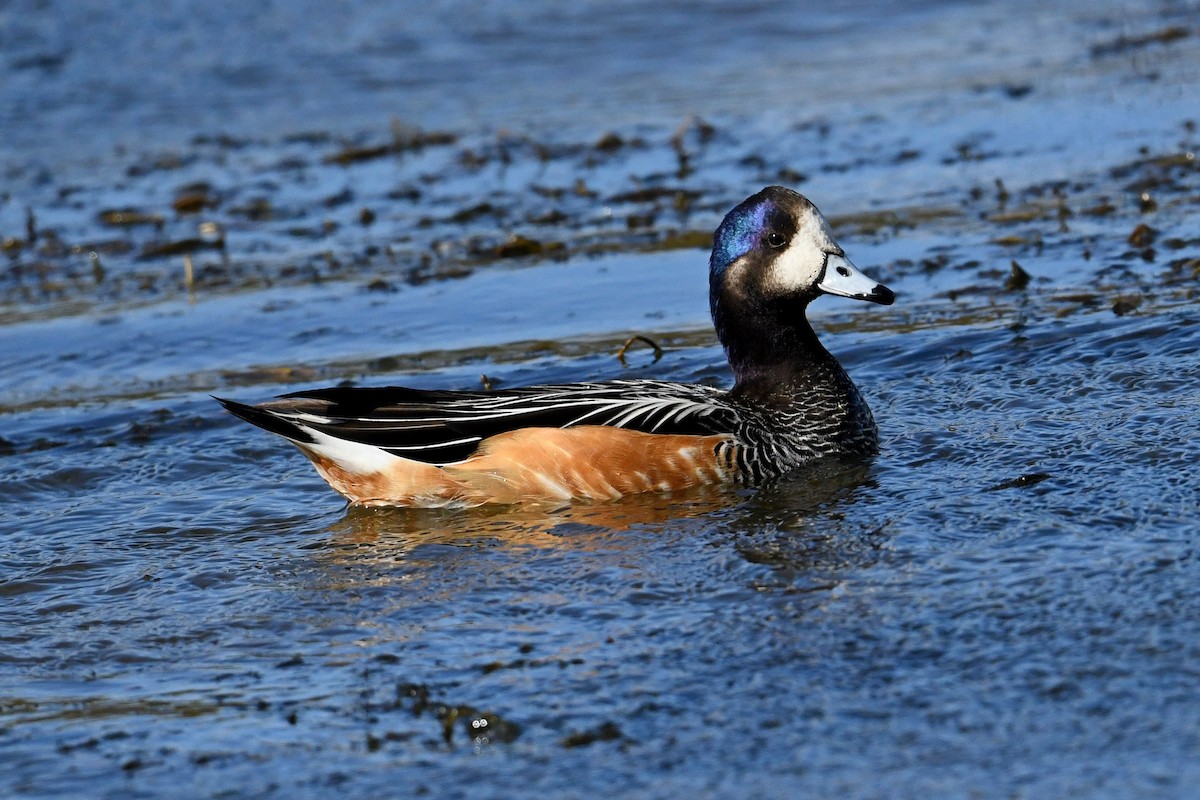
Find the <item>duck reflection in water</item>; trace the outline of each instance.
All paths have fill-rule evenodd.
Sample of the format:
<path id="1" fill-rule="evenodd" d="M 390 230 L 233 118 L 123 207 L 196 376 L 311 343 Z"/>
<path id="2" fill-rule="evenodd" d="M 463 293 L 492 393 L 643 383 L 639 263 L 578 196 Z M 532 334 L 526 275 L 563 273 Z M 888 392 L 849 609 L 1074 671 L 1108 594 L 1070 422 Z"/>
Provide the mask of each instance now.
<path id="1" fill-rule="evenodd" d="M 872 482 L 873 467 L 858 460 L 831 459 L 801 476 L 793 476 L 754 490 L 725 486 L 699 486 L 678 492 L 641 494 L 607 502 L 577 502 L 553 505 L 489 506 L 461 510 L 349 506 L 344 516 L 326 529 L 330 537 L 314 547 L 340 563 L 390 562 L 424 546 L 528 548 L 586 551 L 623 549 L 626 539 L 632 548 L 640 538 L 624 536 L 635 531 L 670 537 L 714 534 L 737 539 L 737 549 L 751 561 L 761 561 L 754 553 L 758 538 L 802 535 L 812 518 L 853 499 L 858 490 Z"/>

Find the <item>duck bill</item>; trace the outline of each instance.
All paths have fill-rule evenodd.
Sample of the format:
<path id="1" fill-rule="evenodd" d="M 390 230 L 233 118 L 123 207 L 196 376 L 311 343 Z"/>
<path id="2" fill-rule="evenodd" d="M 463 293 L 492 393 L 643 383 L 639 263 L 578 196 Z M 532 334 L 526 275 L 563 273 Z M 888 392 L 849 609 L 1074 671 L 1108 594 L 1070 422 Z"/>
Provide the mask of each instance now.
<path id="1" fill-rule="evenodd" d="M 824 271 L 816 287 L 824 293 L 886 305 L 893 304 L 895 294 L 889 289 L 860 271 L 846 257 L 832 253 L 827 255 Z"/>

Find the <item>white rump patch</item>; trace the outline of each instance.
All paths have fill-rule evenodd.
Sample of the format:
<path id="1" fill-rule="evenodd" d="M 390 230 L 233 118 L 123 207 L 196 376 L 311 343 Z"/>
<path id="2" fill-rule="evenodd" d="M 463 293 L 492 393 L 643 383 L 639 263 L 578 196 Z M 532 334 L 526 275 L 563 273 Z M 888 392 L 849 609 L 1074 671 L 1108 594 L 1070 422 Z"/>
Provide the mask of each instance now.
<path id="1" fill-rule="evenodd" d="M 318 455 L 328 459 L 347 471 L 359 475 L 375 474 L 391 467 L 398 461 L 405 460 L 374 446 L 337 438 L 316 430 L 300 425 L 315 441 L 309 443 L 303 443 L 303 447 Z"/>

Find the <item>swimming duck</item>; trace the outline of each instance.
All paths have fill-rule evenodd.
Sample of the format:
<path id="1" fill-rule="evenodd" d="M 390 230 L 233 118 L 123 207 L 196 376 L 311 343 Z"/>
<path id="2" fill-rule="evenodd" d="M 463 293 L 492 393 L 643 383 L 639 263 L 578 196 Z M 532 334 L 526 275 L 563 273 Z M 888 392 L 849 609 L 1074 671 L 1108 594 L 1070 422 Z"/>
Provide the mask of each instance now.
<path id="1" fill-rule="evenodd" d="M 808 303 L 823 293 L 889 305 L 894 293 L 855 268 L 835 241 L 823 216 L 807 198 L 787 188 L 770 186 L 736 205 L 716 230 L 709 264 L 710 311 L 735 379 L 731 389 L 640 379 L 535 386 L 486 392 L 419 390 L 401 387 L 316 389 L 292 393 L 258 406 L 217 398 L 230 412 L 297 445 L 334 489 L 355 504 L 433 507 L 546 500 L 613 499 L 630 494 L 726 482 L 753 484 L 789 473 L 827 455 L 864 456 L 877 452 L 877 428 L 868 406 L 838 361 L 822 346 L 805 316 Z"/>

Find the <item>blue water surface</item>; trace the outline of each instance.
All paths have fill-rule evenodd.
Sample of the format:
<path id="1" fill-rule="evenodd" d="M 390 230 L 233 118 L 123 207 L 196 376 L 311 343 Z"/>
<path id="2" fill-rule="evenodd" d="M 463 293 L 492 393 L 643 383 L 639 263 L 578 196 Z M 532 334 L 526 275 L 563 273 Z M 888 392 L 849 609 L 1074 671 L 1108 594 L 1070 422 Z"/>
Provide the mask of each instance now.
<path id="1" fill-rule="evenodd" d="M 0 6 L 0 155 L 6 178 L 0 212 L 0 795 L 18 797 L 1165 797 L 1190 798 L 1200 777 L 1200 523 L 1200 243 L 1197 239 L 1196 3 L 863 3 L 805 9 L 782 3 L 484 3 L 290 5 L 11 3 Z M 826 297 L 810 310 L 818 332 L 859 384 L 881 426 L 881 455 L 866 463 L 824 464 L 782 483 L 543 508 L 413 511 L 347 509 L 292 447 L 221 412 L 210 393 L 252 401 L 311 385 L 355 384 L 461 388 L 638 376 L 726 385 L 729 375 L 706 314 L 707 236 L 726 209 L 767 183 L 791 184 L 821 205 L 851 260 L 898 291 L 889 309 Z M 363 155 L 414 132 L 446 131 L 453 140 Z M 661 361 L 645 348 L 613 354 L 635 332 L 664 345 Z M 105 220 L 114 209 L 148 215 L 129 226 Z M 511 258 L 514 234 L 538 243 Z"/>

